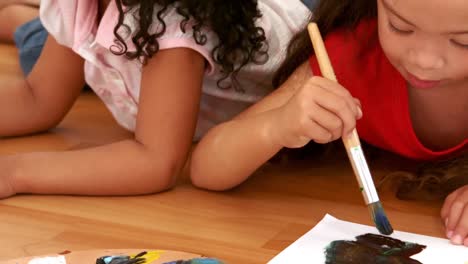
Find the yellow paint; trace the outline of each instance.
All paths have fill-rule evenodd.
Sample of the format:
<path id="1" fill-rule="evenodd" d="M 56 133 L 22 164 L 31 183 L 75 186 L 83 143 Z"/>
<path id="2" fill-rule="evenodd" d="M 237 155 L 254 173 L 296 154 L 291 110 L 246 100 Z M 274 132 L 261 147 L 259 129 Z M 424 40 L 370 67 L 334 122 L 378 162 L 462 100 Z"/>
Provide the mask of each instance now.
<path id="1" fill-rule="evenodd" d="M 164 252 L 165 251 L 160 250 L 157 250 L 153 251 L 148 251 L 144 256 L 140 257 L 145 259 L 145 262 L 143 263 L 152 263 L 154 261 L 159 259 Z M 131 258 L 132 256 L 132 258 L 137 255 L 135 253 L 134 255 L 130 255 Z"/>

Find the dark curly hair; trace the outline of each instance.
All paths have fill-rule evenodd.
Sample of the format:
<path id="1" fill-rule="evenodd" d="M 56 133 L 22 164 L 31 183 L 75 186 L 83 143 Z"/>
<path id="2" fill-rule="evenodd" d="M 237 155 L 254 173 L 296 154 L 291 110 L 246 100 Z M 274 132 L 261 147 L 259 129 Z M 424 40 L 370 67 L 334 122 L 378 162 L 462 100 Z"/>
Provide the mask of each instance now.
<path id="1" fill-rule="evenodd" d="M 198 45 L 206 45 L 207 37 L 203 31 L 205 28 L 209 28 L 218 36 L 218 41 L 211 53 L 214 62 L 220 65 L 222 76 L 217 84 L 221 88 L 229 88 L 229 85 L 223 85 L 223 81 L 230 78 L 235 89 L 239 91 L 243 91 L 236 80 L 236 76 L 243 67 L 249 63 L 264 64 L 268 58 L 267 51 L 268 47 L 264 30 L 254 24 L 261 16 L 256 0 L 238 0 L 234 1 L 214 0 L 115 0 L 119 11 L 118 22 L 114 29 L 115 44 L 110 50 L 117 55 L 124 55 L 130 59 L 138 59 L 144 65 L 159 49 L 158 38 L 164 35 L 167 27 L 163 17 L 166 11 L 173 6 L 184 19 L 180 23 L 181 30 L 185 32 L 190 20 L 193 31 L 193 37 Z M 132 15 L 138 22 L 137 29 L 131 33 L 131 40 L 137 50 L 133 52 L 129 52 L 123 36 L 118 33 L 121 28 L 129 32 L 130 27 L 124 24 L 125 15 Z M 155 21 L 162 25 L 157 32 L 151 33 L 149 29 Z"/>

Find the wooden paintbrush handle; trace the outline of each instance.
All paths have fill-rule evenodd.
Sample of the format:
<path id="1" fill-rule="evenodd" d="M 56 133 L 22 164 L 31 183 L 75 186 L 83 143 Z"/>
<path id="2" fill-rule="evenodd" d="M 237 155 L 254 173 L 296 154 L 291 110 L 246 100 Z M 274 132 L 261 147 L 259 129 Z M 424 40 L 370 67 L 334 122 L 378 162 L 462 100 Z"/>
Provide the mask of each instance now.
<path id="1" fill-rule="evenodd" d="M 331 63 L 318 27 L 316 23 L 309 23 L 308 28 L 309 35 L 311 39 L 317 60 L 322 74 L 326 78 L 338 82 Z M 357 131 L 354 128 L 351 135 L 352 136 L 342 139 L 347 149 L 351 149 L 353 147 L 357 147 L 361 145 Z"/>
<path id="2" fill-rule="evenodd" d="M 367 205 L 379 201 L 379 199 L 367 163 L 364 156 L 357 131 L 353 129 L 351 136 L 342 138 L 344 144 L 353 169 Z M 312 42 L 321 72 L 324 77 L 337 82 L 337 80 L 329 58 L 322 38 L 316 23 L 311 23 L 308 27 L 309 34 Z"/>
<path id="3" fill-rule="evenodd" d="M 383 210 L 369 169 L 362 149 L 357 131 L 353 129 L 351 136 L 343 137 L 342 138 L 344 144 L 354 172 L 364 199 L 370 210 L 372 217 L 378 229 L 381 233 L 389 235 L 393 232 L 393 230 Z M 332 66 L 319 30 L 317 24 L 312 23 L 308 25 L 308 30 L 319 66 L 323 76 L 333 81 L 338 82 Z"/>
<path id="4" fill-rule="evenodd" d="M 338 82 L 332 66 L 327 52 L 322 38 L 320 32 L 316 23 L 309 23 L 308 28 L 309 35 L 311 39 L 312 43 L 322 75 L 326 78 Z"/>

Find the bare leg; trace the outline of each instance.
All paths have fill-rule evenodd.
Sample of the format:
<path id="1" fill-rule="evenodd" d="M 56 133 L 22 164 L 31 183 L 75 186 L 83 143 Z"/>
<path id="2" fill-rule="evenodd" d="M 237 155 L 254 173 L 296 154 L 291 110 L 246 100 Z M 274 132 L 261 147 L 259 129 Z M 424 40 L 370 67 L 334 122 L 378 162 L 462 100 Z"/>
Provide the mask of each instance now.
<path id="1" fill-rule="evenodd" d="M 14 33 L 17 28 L 27 22 L 30 21 L 38 16 L 39 12 L 38 8 L 32 6 L 26 5 L 15 5 L 9 5 L 1 9 L 0 10 L 0 42 L 13 43 L 14 41 Z"/>

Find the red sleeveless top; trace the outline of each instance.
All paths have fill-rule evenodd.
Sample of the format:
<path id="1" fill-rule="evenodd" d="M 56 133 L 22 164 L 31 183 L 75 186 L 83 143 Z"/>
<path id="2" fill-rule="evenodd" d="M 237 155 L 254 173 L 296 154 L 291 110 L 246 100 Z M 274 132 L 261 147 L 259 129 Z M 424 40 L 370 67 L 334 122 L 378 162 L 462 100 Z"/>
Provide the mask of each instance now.
<path id="1" fill-rule="evenodd" d="M 338 30 L 329 34 L 324 41 L 339 83 L 348 89 L 354 97 L 360 99 L 364 115 L 362 119 L 357 122 L 357 129 L 361 139 L 380 148 L 387 150 L 412 159 L 423 160 L 428 160 L 447 157 L 467 149 L 468 138 L 453 148 L 440 151 L 434 151 L 424 146 L 417 137 L 411 123 L 407 86 L 406 80 L 400 74 L 389 62 L 380 45 L 377 34 L 377 24 L 375 20 L 367 20 L 360 23 L 354 31 L 344 30 Z M 310 56 L 311 69 L 315 75 L 320 75 L 320 70 L 315 56 Z"/>

